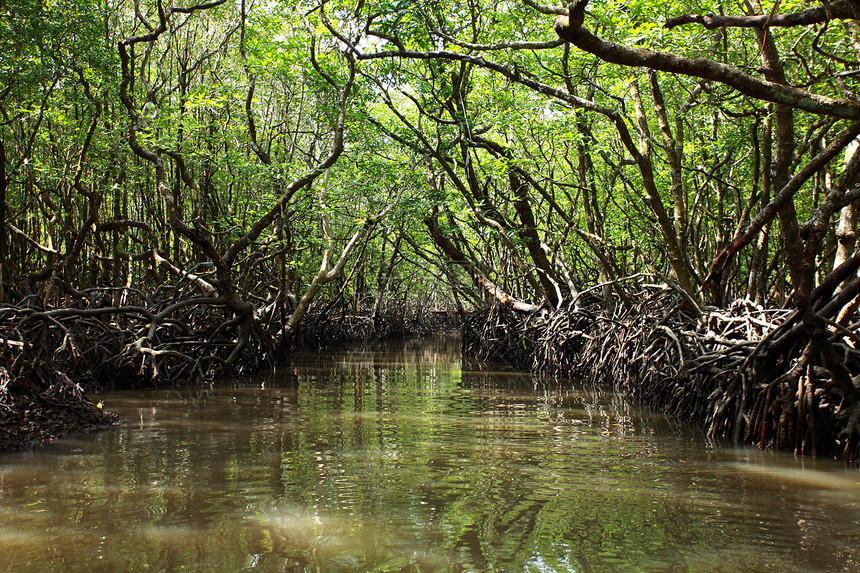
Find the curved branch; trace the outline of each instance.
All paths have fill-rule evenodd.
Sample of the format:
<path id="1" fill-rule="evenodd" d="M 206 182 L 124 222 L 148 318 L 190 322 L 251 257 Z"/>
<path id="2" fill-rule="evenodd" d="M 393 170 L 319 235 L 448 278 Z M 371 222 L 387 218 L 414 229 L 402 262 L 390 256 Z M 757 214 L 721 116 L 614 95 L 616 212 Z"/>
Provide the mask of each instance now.
<path id="1" fill-rule="evenodd" d="M 555 6 L 543 5 L 538 3 L 533 0 L 524 0 L 524 4 L 528 5 L 537 11 L 541 13 L 551 15 L 551 14 L 560 15 L 567 15 L 568 13 L 567 9 Z"/>
<path id="2" fill-rule="evenodd" d="M 333 131 L 333 141 L 328 155 L 312 169 L 286 186 L 279 200 L 269 211 L 257 220 L 247 232 L 230 246 L 223 258 L 227 266 L 231 265 L 237 256 L 249 245 L 258 238 L 261 233 L 271 225 L 296 192 L 308 186 L 331 167 L 338 160 L 344 149 L 344 136 L 347 104 L 355 78 L 356 70 L 354 62 L 349 58 L 349 75 L 340 95 L 338 106 L 338 114 Z"/>
<path id="3" fill-rule="evenodd" d="M 705 280 L 705 284 L 719 280 L 723 271 L 733 255 L 750 242 L 761 230 L 791 199 L 804 183 L 836 156 L 849 143 L 860 134 L 860 122 L 854 122 L 844 130 L 823 150 L 798 171 L 777 194 L 742 231 L 738 233 L 732 241 L 722 249 L 712 262 L 709 274 Z"/>
<path id="4" fill-rule="evenodd" d="M 445 255 L 453 262 L 461 266 L 473 280 L 477 284 L 490 296 L 506 307 L 523 312 L 537 312 L 542 306 L 521 301 L 516 299 L 508 293 L 502 290 L 477 268 L 473 262 L 443 233 L 436 218 L 437 214 L 435 207 L 432 212 L 425 217 L 424 221 L 434 242 Z"/>
<path id="5" fill-rule="evenodd" d="M 683 15 L 671 18 L 664 24 L 664 28 L 671 29 L 678 26 L 690 24 L 699 24 L 710 30 L 721 28 L 737 27 L 748 28 L 783 27 L 795 27 L 823 23 L 836 19 L 858 19 L 860 14 L 853 4 L 845 0 L 830 4 L 824 5 L 794 13 L 782 15 L 773 15 L 767 14 L 744 16 L 727 16 L 711 14 L 704 15 L 692 14 Z"/>
<path id="6" fill-rule="evenodd" d="M 659 194 L 653 175 L 653 167 L 648 156 L 641 153 L 633 140 L 625 120 L 617 111 L 593 101 L 576 96 L 568 92 L 542 83 L 525 76 L 506 66 L 479 56 L 445 50 L 421 51 L 399 49 L 370 53 L 363 53 L 355 46 L 349 46 L 358 60 L 367 60 L 389 58 L 402 58 L 422 60 L 432 60 L 439 59 L 464 62 L 493 71 L 536 92 L 564 102 L 572 107 L 587 110 L 601 114 L 613 123 L 624 146 L 634 159 L 641 172 L 648 199 L 648 204 L 659 220 L 671 254 L 671 264 L 678 277 L 685 277 L 689 275 L 688 266 L 678 247 L 675 232 L 659 199 Z M 695 291 L 692 280 L 683 279 L 683 287 L 691 293 Z"/>
<path id="7" fill-rule="evenodd" d="M 513 42 L 505 42 L 493 44 L 480 44 L 464 42 L 454 37 L 437 30 L 436 34 L 453 44 L 464 48 L 476 51 L 523 50 L 521 49 L 534 50 L 552 49 L 563 45 L 564 40 L 560 39 L 550 41 L 536 42 L 527 41 Z"/>
<path id="8" fill-rule="evenodd" d="M 690 58 L 670 53 L 631 47 L 601 39 L 582 27 L 585 7 L 589 0 L 580 0 L 572 5 L 569 16 L 558 16 L 554 24 L 554 28 L 559 37 L 607 62 L 632 67 L 648 68 L 722 83 L 752 98 L 767 101 L 816 114 L 852 120 L 860 120 L 860 103 L 826 97 L 791 86 L 757 78 L 731 66 L 703 58 Z"/>

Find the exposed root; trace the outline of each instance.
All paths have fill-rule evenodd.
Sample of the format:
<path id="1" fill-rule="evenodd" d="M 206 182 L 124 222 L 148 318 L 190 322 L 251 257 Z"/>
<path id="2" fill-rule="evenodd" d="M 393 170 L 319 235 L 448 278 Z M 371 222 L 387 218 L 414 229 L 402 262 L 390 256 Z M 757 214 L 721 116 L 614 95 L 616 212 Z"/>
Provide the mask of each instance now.
<path id="1" fill-rule="evenodd" d="M 120 422 L 116 415 L 105 411 L 85 397 L 81 387 L 62 372 L 54 369 L 47 362 L 34 365 L 18 361 L 19 371 L 11 373 L 6 367 L 0 365 L 0 451 L 18 450 L 39 446 L 63 435 L 103 429 Z M 9 346 L 5 350 L 3 358 L 8 359 Z"/>
<path id="2" fill-rule="evenodd" d="M 0 307 L 0 451 L 32 447 L 64 434 L 104 427 L 117 422 L 117 418 L 92 404 L 84 395 L 85 390 L 183 384 L 224 375 L 251 372 L 276 363 L 289 349 L 330 346 L 348 341 L 424 334 L 459 325 L 459 316 L 445 312 L 428 312 L 418 308 L 377 309 L 375 315 L 337 303 L 321 303 L 306 316 L 301 328 L 284 341 L 282 321 L 263 321 L 252 311 L 245 317 L 232 314 L 218 298 L 169 299 L 159 303 L 119 306 L 42 309 L 12 306 Z"/>
<path id="3" fill-rule="evenodd" d="M 368 312 L 355 311 L 346 305 L 331 303 L 309 313 L 303 320 L 302 327 L 291 339 L 289 349 L 320 349 L 348 342 L 359 341 L 370 341 L 391 338 L 409 338 L 428 335 L 435 332 L 457 329 L 460 325 L 460 317 L 455 313 L 444 311 L 428 311 L 419 307 L 411 307 L 391 309 L 378 313 L 375 318 Z"/>
<path id="4" fill-rule="evenodd" d="M 711 438 L 727 438 L 768 447 L 791 450 L 799 454 L 843 456 L 851 464 L 860 463 L 860 417 L 852 377 L 860 373 L 860 355 L 853 346 L 856 325 L 847 333 L 840 329 L 818 331 L 785 322 L 795 320 L 797 314 L 785 309 L 762 309 L 746 301 L 736 301 L 728 309 L 704 308 L 693 314 L 675 290 L 662 285 L 640 284 L 637 292 L 627 292 L 632 303 L 606 312 L 597 302 L 579 307 L 568 305 L 546 315 L 517 313 L 498 307 L 470 315 L 464 326 L 463 347 L 465 354 L 551 375 L 579 378 L 587 383 L 606 384 L 663 412 L 691 421 Z"/>

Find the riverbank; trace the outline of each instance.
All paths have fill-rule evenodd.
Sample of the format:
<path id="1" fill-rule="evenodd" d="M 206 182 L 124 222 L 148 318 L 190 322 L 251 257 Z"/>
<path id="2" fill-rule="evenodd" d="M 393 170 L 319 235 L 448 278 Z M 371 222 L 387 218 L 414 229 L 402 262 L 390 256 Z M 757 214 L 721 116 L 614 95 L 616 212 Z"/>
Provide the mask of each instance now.
<path id="1" fill-rule="evenodd" d="M 843 339 L 830 344 L 843 358 L 836 367 L 819 346 L 814 334 L 804 330 L 795 312 L 783 309 L 764 309 L 740 300 L 724 309 L 700 307 L 669 286 L 640 283 L 610 309 L 600 299 L 583 297 L 553 312 L 521 313 L 498 306 L 471 313 L 462 325 L 463 354 L 468 356 L 507 364 L 516 368 L 607 386 L 655 409 L 691 423 L 710 437 L 792 451 L 798 454 L 841 458 L 853 465 L 860 463 L 860 403 L 854 397 L 860 366 L 859 354 Z M 219 326 L 225 319 L 205 314 L 186 321 L 198 329 L 194 336 L 167 323 L 144 347 L 139 343 L 149 326 L 129 311 L 59 309 L 40 311 L 4 308 L 0 324 L 0 450 L 31 448 L 66 434 L 106 428 L 120 420 L 88 399 L 86 392 L 137 387 L 162 387 L 258 371 L 285 359 L 296 350 L 328 348 L 358 340 L 419 336 L 458 325 L 456 313 L 411 311 L 373 316 L 341 307 L 320 304 L 285 345 L 275 343 L 281 326 L 276 322 L 256 324 L 255 341 L 230 360 L 238 345 Z"/>
<path id="2" fill-rule="evenodd" d="M 121 419 L 87 396 L 93 392 L 145 387 L 158 388 L 210 381 L 216 377 L 252 373 L 275 365 L 297 350 L 320 349 L 358 341 L 370 341 L 386 338 L 423 336 L 433 332 L 457 327 L 460 318 L 454 312 L 384 312 L 375 316 L 330 305 L 320 305 L 319 309 L 307 315 L 301 329 L 280 349 L 272 343 L 281 326 L 278 322 L 258 323 L 257 344 L 245 349 L 232 361 L 227 359 L 237 346 L 221 317 L 210 315 L 187 320 L 199 330 L 195 335 L 170 323 L 150 337 L 147 345 L 140 344 L 150 327 L 133 308 L 111 308 L 87 309 L 61 308 L 38 310 L 8 305 L 0 310 L 0 452 L 34 448 L 70 434 L 100 430 L 121 423 Z"/>
<path id="3" fill-rule="evenodd" d="M 54 381 L 36 386 L 31 384 L 22 377 L 11 377 L 5 367 L 0 367 L 0 440 L 0 452 L 24 450 L 38 447 L 65 435 L 103 430 L 121 423 L 120 416 L 102 409 L 101 404 L 94 404 L 85 394 L 81 386 L 71 380 L 61 372 L 53 372 Z"/>
<path id="4" fill-rule="evenodd" d="M 841 458 L 853 466 L 860 464 L 860 403 L 855 399 L 860 363 L 857 352 L 842 339 L 828 341 L 841 358 L 837 361 L 825 354 L 815 332 L 805 330 L 796 313 L 785 309 L 765 309 L 741 300 L 724 309 L 699 307 L 667 285 L 642 285 L 609 310 L 597 299 L 570 304 L 547 314 L 523 314 L 498 306 L 471 315 L 464 325 L 463 353 L 484 360 L 502 361 L 515 367 L 607 386 L 657 410 L 693 424 L 708 436 L 808 455 Z"/>
<path id="5" fill-rule="evenodd" d="M 35 448 L 68 434 L 101 430 L 120 423 L 120 418 L 89 399 L 86 393 L 99 387 L 96 376 L 107 376 L 110 371 L 106 364 L 116 342 L 109 328 L 96 333 L 83 328 L 74 333 L 58 319 L 53 323 L 33 312 L 8 306 L 0 309 L 0 452 Z M 110 376 L 111 385 L 121 378 L 121 372 L 117 371 Z"/>

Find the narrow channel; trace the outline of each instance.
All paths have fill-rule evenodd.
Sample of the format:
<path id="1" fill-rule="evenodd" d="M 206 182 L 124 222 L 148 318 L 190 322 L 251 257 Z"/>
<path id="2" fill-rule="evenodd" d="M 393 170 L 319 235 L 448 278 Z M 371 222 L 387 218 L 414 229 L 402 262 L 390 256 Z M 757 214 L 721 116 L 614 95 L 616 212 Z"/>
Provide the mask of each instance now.
<path id="1" fill-rule="evenodd" d="M 204 389 L 120 392 L 98 397 L 128 422 L 114 430 L 66 439 L 40 451 L 0 455 L 0 571 L 186 570 L 203 571 L 718 571 L 860 571 L 860 476 L 840 463 L 705 442 L 696 432 L 607 391 L 511 372 L 482 369 L 461 359 L 456 338 L 385 343 L 374 348 L 296 356 L 290 366 L 265 375 L 226 381 Z"/>

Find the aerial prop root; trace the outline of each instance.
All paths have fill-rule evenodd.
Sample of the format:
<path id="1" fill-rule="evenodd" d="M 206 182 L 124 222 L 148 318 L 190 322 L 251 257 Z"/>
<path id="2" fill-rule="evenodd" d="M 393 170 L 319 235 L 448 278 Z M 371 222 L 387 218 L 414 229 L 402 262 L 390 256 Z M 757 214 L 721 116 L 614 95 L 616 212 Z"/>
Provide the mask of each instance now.
<path id="1" fill-rule="evenodd" d="M 496 306 L 471 314 L 464 323 L 462 345 L 465 355 L 550 375 L 573 379 L 577 383 L 607 385 L 656 409 L 693 422 L 711 439 L 728 439 L 805 454 L 840 456 L 853 465 L 860 462 L 860 407 L 852 398 L 845 371 L 858 379 L 860 359 L 847 333 L 831 328 L 826 336 L 808 329 L 782 326 L 796 315 L 789 309 L 765 309 L 741 299 L 724 308 L 703 307 L 698 314 L 687 310 L 676 290 L 656 281 L 648 283 L 643 279 L 625 284 L 631 304 L 606 307 L 605 302 L 595 298 L 565 305 L 548 315 L 520 313 Z M 857 325 L 850 328 L 855 337 Z"/>

